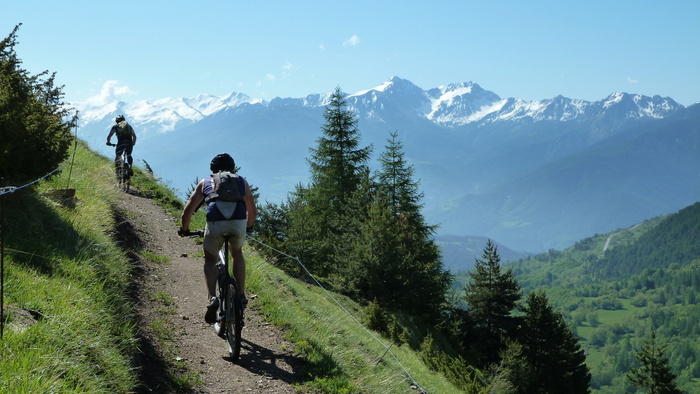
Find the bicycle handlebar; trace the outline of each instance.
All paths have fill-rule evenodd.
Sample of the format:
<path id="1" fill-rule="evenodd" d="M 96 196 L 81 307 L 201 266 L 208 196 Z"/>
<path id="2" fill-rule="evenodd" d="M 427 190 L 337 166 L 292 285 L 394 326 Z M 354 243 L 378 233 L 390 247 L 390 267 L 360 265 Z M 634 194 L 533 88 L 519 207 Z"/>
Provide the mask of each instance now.
<path id="1" fill-rule="evenodd" d="M 109 143 L 109 142 L 105 144 L 108 146 L 113 146 L 113 147 L 117 145 L 113 143 Z"/>
<path id="2" fill-rule="evenodd" d="M 203 236 L 204 234 L 204 230 L 199 230 L 191 231 L 193 230 L 183 231 L 181 229 L 179 230 L 178 231 L 178 235 L 182 236 L 180 237 L 189 236 Z"/>

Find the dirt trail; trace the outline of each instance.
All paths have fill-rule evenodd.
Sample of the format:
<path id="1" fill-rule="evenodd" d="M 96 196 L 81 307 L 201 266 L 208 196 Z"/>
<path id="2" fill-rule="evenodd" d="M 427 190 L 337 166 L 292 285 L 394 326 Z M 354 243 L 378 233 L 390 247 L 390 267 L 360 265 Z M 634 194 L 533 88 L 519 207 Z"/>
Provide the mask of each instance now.
<path id="1" fill-rule="evenodd" d="M 143 198 L 133 192 L 128 194 L 122 192 L 119 203 L 124 212 L 119 233 L 131 233 L 123 240 L 126 248 L 137 246 L 158 256 L 167 256 L 169 263 L 160 265 L 131 252 L 132 257 L 140 263 L 141 271 L 137 292 L 139 305 L 140 328 L 143 333 L 142 348 L 145 354 L 141 363 L 144 367 L 143 380 L 148 387 L 145 391 L 163 392 L 164 383 L 167 367 L 157 361 L 158 357 L 176 358 L 186 362 L 188 369 L 198 375 L 204 384 L 191 391 L 197 393 L 296 393 L 291 384 L 303 362 L 292 355 L 293 345 L 283 340 L 280 330 L 261 319 L 258 313 L 254 294 L 248 294 L 249 302 L 243 334 L 244 341 L 240 360 L 234 363 L 229 360 L 226 342 L 215 335 L 210 325 L 206 324 L 203 317 L 207 300 L 203 276 L 201 256 L 201 248 L 190 238 L 182 238 L 177 235 L 177 222 L 150 199 Z M 173 339 L 164 344 L 157 342 L 151 323 L 163 319 L 168 320 L 168 330 Z M 157 295 L 165 291 L 174 302 L 175 314 L 162 314 L 163 303 Z"/>

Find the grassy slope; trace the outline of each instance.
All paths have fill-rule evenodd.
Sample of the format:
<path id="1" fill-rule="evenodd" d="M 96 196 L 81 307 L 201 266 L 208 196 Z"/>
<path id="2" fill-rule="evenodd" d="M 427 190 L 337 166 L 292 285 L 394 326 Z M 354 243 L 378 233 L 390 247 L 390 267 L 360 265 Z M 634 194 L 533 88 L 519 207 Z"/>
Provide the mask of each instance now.
<path id="1" fill-rule="evenodd" d="M 114 185 L 110 161 L 80 146 L 78 150 L 72 170 L 69 159 L 61 173 L 49 181 L 40 182 L 33 191 L 29 188 L 4 196 L 5 278 L 5 311 L 8 317 L 1 344 L 0 392 L 131 392 L 138 387 L 138 372 L 132 366 L 133 357 L 138 350 L 133 304 L 129 298 L 130 263 L 112 237 L 115 225 L 114 206 L 119 192 Z M 248 248 L 250 290 L 258 295 L 264 312 L 273 323 L 283 326 L 296 351 L 307 359 L 303 389 L 325 392 L 408 392 L 412 383 L 406 371 L 428 392 L 459 392 L 441 375 L 427 370 L 419 355 L 406 345 L 390 348 L 403 367 L 385 350 L 390 341 L 380 338 L 381 344 L 347 314 L 320 288 L 289 277 Z M 150 183 L 141 175 L 139 189 L 146 190 L 175 214 L 179 203 L 161 186 Z M 73 208 L 66 207 L 47 195 L 51 190 L 74 187 L 79 203 Z M 346 298 L 333 294 L 359 320 L 364 320 L 365 309 Z"/>
<path id="2" fill-rule="evenodd" d="M 0 197 L 4 199 L 5 274 L 4 303 L 8 317 L 1 346 L 2 358 L 0 365 L 0 392 L 127 392 L 136 386 L 136 375 L 130 366 L 132 354 L 137 351 L 132 313 L 128 297 L 129 263 L 109 235 L 114 226 L 112 209 L 117 191 L 113 186 L 111 168 L 108 161 L 81 148 L 77 154 L 75 167 L 68 183 L 68 166 L 52 180 L 38 184 L 34 191 L 28 188 Z M 47 192 L 67 186 L 77 189 L 77 196 L 80 202 L 74 209 L 68 208 L 47 197 Z"/>
<path id="3" fill-rule="evenodd" d="M 460 392 L 441 375 L 430 371 L 423 363 L 419 354 L 405 345 L 390 348 L 392 353 L 386 353 L 386 347 L 392 343 L 375 332 L 366 330 L 362 324 L 367 312 L 364 307 L 343 296 L 327 293 L 319 287 L 291 277 L 254 254 L 248 261 L 248 289 L 259 296 L 258 303 L 263 305 L 262 311 L 273 323 L 285 327 L 288 337 L 296 346 L 295 350 L 306 358 L 309 364 L 306 372 L 311 381 L 308 385 L 312 389 L 327 392 L 400 393 L 408 392 L 412 383 L 406 370 L 423 390 L 434 393 L 455 393 Z"/>

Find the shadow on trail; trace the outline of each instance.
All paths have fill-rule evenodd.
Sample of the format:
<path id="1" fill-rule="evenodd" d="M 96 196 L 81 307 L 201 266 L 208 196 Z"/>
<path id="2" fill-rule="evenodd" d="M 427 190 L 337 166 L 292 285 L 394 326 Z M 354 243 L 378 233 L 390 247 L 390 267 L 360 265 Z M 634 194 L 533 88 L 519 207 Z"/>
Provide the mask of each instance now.
<path id="1" fill-rule="evenodd" d="M 278 354 L 266 348 L 244 339 L 242 341 L 242 352 L 239 360 L 235 362 L 229 357 L 222 357 L 226 360 L 234 363 L 246 369 L 252 373 L 262 376 L 268 376 L 289 383 L 294 383 L 301 382 L 303 374 L 300 371 L 304 364 L 303 359 L 294 356 L 290 354 Z M 288 365 L 291 368 L 291 372 L 284 369 L 281 363 Z"/>

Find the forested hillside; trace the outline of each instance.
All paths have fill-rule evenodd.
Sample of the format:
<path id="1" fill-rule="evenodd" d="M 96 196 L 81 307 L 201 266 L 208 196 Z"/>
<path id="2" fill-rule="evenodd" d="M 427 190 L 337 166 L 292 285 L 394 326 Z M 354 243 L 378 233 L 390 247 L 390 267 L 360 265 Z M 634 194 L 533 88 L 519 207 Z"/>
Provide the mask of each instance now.
<path id="1" fill-rule="evenodd" d="M 700 269 L 700 202 L 671 215 L 656 218 L 627 229 L 588 238 L 563 251 L 554 250 L 509 264 L 526 292 L 539 288 L 547 291 L 555 305 L 564 312 L 567 320 L 580 337 L 588 353 L 587 362 L 592 370 L 592 387 L 600 392 L 618 393 L 631 388 L 625 376 L 630 369 L 639 365 L 634 355 L 655 331 L 657 342 L 667 346 L 666 353 L 673 371 L 677 374 L 679 387 L 688 392 L 698 392 L 700 388 Z"/>
<path id="2" fill-rule="evenodd" d="M 360 147 L 356 116 L 348 110 L 344 94 L 337 88 L 324 114 L 326 122 L 309 161 L 312 180 L 308 185 L 298 185 L 284 203 L 262 205 L 257 235 L 266 243 L 297 257 L 329 287 L 371 307 L 370 326 L 400 345 L 405 343 L 420 350 L 425 362 L 432 370 L 441 372 L 454 384 L 467 392 L 552 392 L 585 393 L 589 391 L 590 375 L 582 348 L 559 312 L 552 307 L 545 292 L 529 293 L 525 299 L 511 271 L 500 272 L 500 256 L 494 243 L 487 239 L 481 259 L 476 261 L 476 272 L 463 299 L 470 307 L 466 308 L 449 301 L 449 287 L 453 277 L 444 268 L 434 236 L 435 226 L 427 224 L 421 212 L 423 196 L 413 176 L 413 167 L 407 164 L 396 133 L 391 133 L 379 157 L 380 169 L 372 174 L 367 165 L 374 147 Z M 299 273 L 296 263 L 271 252 L 270 257 L 291 274 Z M 524 307 L 522 315 L 515 312 L 520 304 Z M 548 347 L 539 346 L 544 340 Z"/>

